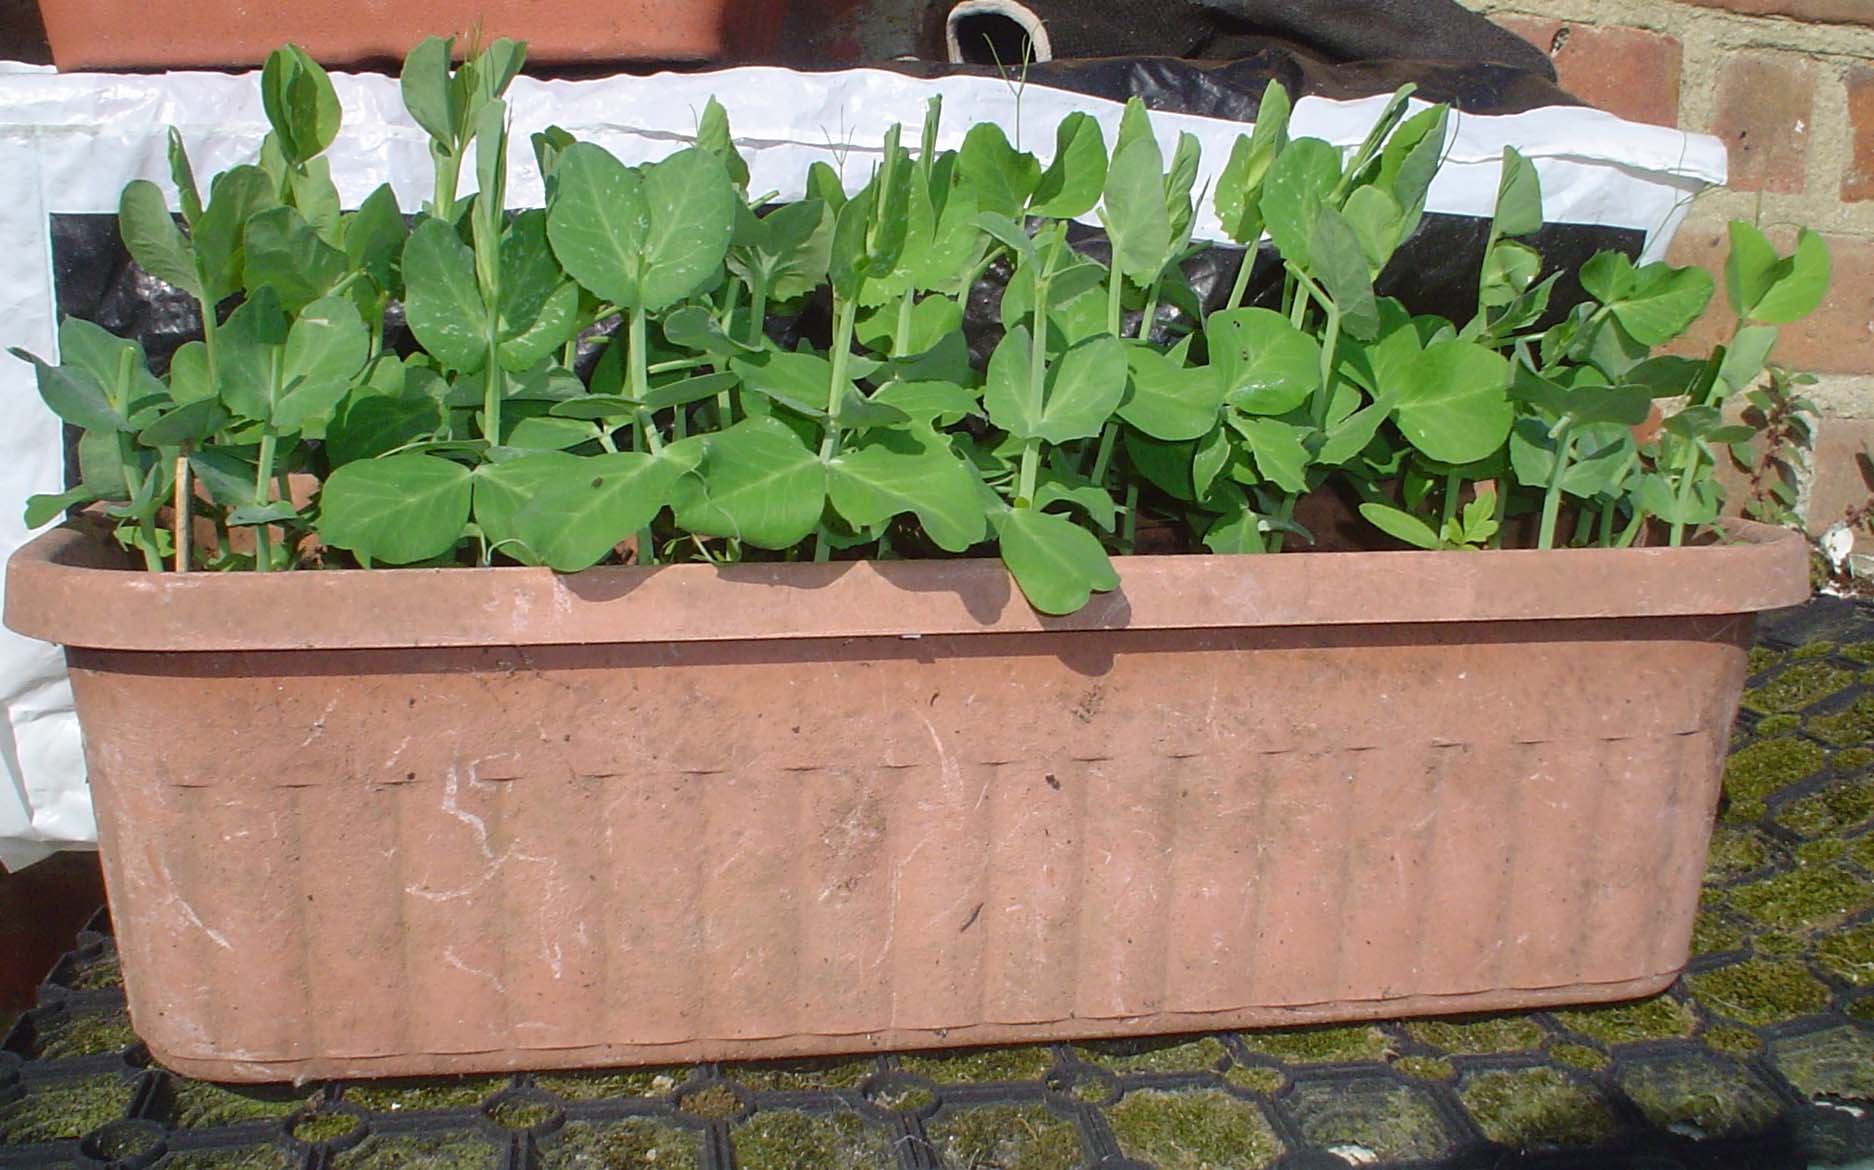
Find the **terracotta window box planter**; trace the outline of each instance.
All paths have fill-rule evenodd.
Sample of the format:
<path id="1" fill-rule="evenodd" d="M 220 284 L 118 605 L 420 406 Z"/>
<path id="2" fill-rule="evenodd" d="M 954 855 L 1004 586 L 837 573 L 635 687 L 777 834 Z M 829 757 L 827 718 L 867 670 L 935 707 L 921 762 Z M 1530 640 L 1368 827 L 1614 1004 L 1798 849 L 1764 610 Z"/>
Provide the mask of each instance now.
<path id="1" fill-rule="evenodd" d="M 290 41 L 329 66 L 398 62 L 414 43 L 428 35 L 463 36 L 478 28 L 484 43 L 503 36 L 524 38 L 535 64 L 592 64 L 620 61 L 702 61 L 720 56 L 727 36 L 725 0 L 611 0 L 604 4 L 547 0 L 403 0 L 393 5 L 369 0 L 358 2 L 285 3 L 251 0 L 40 0 L 39 6 L 54 61 L 60 69 L 180 68 L 260 65 L 269 52 Z M 756 3 L 737 11 L 736 22 L 767 24 L 771 5 Z"/>
<path id="2" fill-rule="evenodd" d="M 6 624 L 68 646 L 131 1013 L 157 1060 L 187 1075 L 242 1081 L 742 1058 L 1244 1027 L 1622 999 L 1663 989 L 1683 966 L 1754 611 L 1803 600 L 1807 549 L 1798 534 L 1740 523 L 1730 544 L 1675 549 L 1122 557 L 1122 587 L 1069 618 L 1038 618 L 993 560 L 602 568 L 567 577 L 531 568 L 164 575 L 128 571 L 86 535 L 59 529 L 22 548 L 8 567 Z"/>

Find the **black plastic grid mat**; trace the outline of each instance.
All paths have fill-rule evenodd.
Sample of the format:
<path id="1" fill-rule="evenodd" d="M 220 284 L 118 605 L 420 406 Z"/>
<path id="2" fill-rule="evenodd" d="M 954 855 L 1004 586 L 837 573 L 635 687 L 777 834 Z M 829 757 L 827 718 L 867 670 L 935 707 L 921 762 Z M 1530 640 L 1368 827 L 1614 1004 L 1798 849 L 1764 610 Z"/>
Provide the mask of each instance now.
<path id="1" fill-rule="evenodd" d="M 1477 1168 L 1874 1167 L 1874 609 L 1822 598 L 1764 621 L 1731 757 L 1690 968 L 1666 995 L 1614 1007 L 1076 1045 L 1049 1045 L 812 1061 L 250 1089 L 195 1082 L 153 1067 L 124 1016 L 108 924 L 101 915 L 0 1044 L 0 1167 L 158 1167 L 164 1170 L 959 1170 L 1288 1170 Z"/>

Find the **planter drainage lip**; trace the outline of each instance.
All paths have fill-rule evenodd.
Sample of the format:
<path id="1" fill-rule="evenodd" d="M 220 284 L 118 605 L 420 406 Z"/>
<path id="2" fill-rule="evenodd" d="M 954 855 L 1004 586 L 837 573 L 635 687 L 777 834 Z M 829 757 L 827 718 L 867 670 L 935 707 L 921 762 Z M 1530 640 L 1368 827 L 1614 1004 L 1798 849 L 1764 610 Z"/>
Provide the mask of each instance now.
<path id="1" fill-rule="evenodd" d="M 1040 616 L 1027 605 L 998 560 L 977 559 L 594 568 L 570 575 L 526 567 L 164 574 L 128 569 L 99 538 L 71 527 L 54 529 L 17 550 L 6 569 L 5 624 L 16 632 L 73 647 L 130 651 L 245 651 L 741 641 L 961 635 L 1638 618 L 1745 613 L 1797 604 L 1808 598 L 1808 545 L 1800 533 L 1748 521 L 1730 521 L 1722 543 L 1680 548 L 1343 552 L 1258 556 L 1138 556 L 1114 558 L 1122 584 L 1069 617 Z"/>

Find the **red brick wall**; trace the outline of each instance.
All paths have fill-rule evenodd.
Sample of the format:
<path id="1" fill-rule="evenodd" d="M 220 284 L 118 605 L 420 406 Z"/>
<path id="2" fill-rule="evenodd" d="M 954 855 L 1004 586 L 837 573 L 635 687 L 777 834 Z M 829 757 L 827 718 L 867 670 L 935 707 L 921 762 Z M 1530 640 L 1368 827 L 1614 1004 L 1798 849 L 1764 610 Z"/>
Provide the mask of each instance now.
<path id="1" fill-rule="evenodd" d="M 1845 508 L 1874 494 L 1854 456 L 1874 444 L 1874 0 L 1463 0 L 1551 54 L 1563 86 L 1585 101 L 1625 117 L 1715 135 L 1729 148 L 1730 184 L 1697 199 L 1672 249 L 1671 259 L 1721 269 L 1727 244 L 1723 225 L 1735 217 L 1757 222 L 1786 249 L 1799 225 L 1823 233 L 1834 259 L 1833 288 L 1820 310 L 1805 322 L 1784 328 L 1774 360 L 1819 375 L 1812 396 L 1823 411 L 1804 516 L 1814 532 L 1841 518 Z M 1725 328 L 1713 321 L 1700 340 L 1714 342 Z"/>

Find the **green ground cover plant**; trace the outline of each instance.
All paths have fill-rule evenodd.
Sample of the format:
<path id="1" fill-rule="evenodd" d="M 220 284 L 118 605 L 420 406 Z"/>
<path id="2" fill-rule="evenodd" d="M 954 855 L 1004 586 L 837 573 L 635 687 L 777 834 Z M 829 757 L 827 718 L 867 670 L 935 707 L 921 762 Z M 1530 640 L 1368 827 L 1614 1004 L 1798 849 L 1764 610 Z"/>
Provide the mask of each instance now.
<path id="1" fill-rule="evenodd" d="M 256 162 L 215 175 L 203 195 L 178 134 L 169 141 L 174 200 L 146 180 L 123 191 L 121 234 L 140 267 L 199 301 L 204 329 L 156 375 L 139 345 L 79 319 L 62 322 L 57 366 L 30 355 L 46 405 L 80 430 L 78 486 L 30 501 L 30 526 L 91 505 L 151 571 L 522 564 L 570 572 L 598 564 L 999 555 L 1037 611 L 1068 614 L 1119 582 L 1110 557 L 1136 550 L 1142 525 L 1170 526 L 1192 552 L 1269 553 L 1312 546 L 1297 505 L 1313 493 L 1336 494 L 1371 525 L 1374 545 L 1443 549 L 1678 544 L 1708 532 L 1724 501 L 1714 470 L 1724 459 L 1761 460 L 1758 428 L 1735 420 L 1764 372 L 1779 327 L 1812 310 L 1826 290 L 1829 258 L 1813 232 L 1780 257 L 1753 226 L 1734 224 L 1725 287 L 1731 339 L 1704 359 L 1656 353 L 1704 313 L 1716 290 L 1706 273 L 1602 252 L 1576 273 L 1588 300 L 1551 313 L 1559 273 L 1527 241 L 1544 223 L 1537 168 L 1508 149 L 1471 318 L 1414 316 L 1373 284 L 1419 223 L 1447 136 L 1446 109 L 1413 109 L 1402 89 L 1354 150 L 1289 133 L 1289 97 L 1274 83 L 1208 191 L 1189 134 L 1166 152 L 1139 101 L 1127 105 L 1112 143 L 1094 117 L 1068 114 L 1045 165 L 984 123 L 941 152 L 935 99 L 913 147 L 894 126 L 867 185 L 850 195 L 827 164 L 815 164 L 795 202 L 754 191 L 719 104 L 701 111 L 695 145 L 635 167 L 556 128 L 533 136 L 546 206 L 507 211 L 508 89 L 524 47 L 499 40 L 453 67 L 451 43 L 431 38 L 412 51 L 401 74 L 404 104 L 431 139 L 435 190 L 411 218 L 387 185 L 343 211 L 325 155 L 343 116 L 327 75 L 297 48 L 273 53 L 260 79 L 270 130 Z M 1205 200 L 1238 245 L 1272 241 L 1284 285 L 1277 305 L 1246 305 L 1247 262 L 1223 308 L 1204 314 L 1182 268 Z M 997 330 L 965 329 L 964 301 L 987 273 L 1003 281 Z M 1099 221 L 1111 247 L 1069 241 L 1070 220 Z M 386 338 L 390 306 L 400 306 L 414 345 Z"/>

